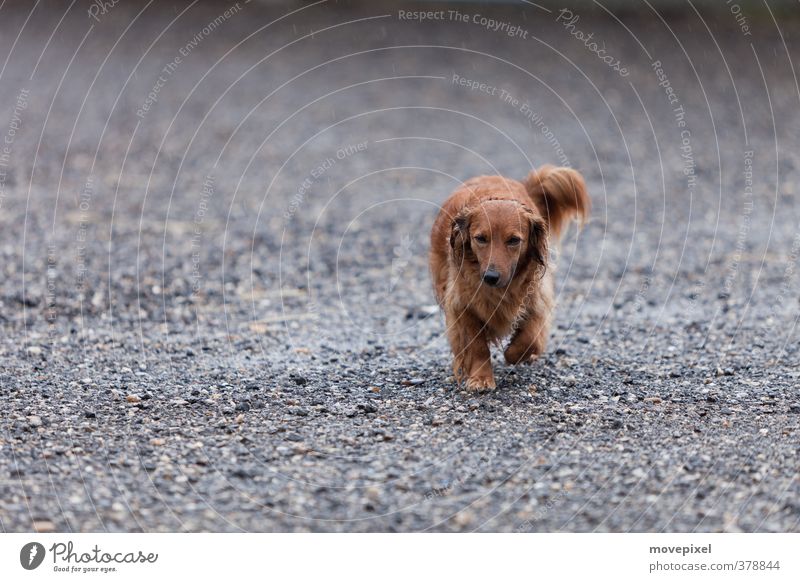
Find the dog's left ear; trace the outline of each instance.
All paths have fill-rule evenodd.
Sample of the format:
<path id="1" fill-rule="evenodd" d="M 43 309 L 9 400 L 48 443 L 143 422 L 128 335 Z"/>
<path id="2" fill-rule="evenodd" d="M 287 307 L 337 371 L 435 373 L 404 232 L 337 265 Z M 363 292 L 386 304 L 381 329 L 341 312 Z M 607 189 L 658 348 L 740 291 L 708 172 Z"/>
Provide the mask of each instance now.
<path id="1" fill-rule="evenodd" d="M 547 225 L 543 219 L 531 214 L 529 218 L 528 258 L 542 268 L 546 268 L 548 263 L 548 239 L 549 235 Z"/>
<path id="2" fill-rule="evenodd" d="M 450 243 L 454 256 L 457 261 L 461 261 L 471 250 L 469 229 L 472 210 L 468 208 L 463 208 L 456 216 L 452 222 L 450 236 Z"/>

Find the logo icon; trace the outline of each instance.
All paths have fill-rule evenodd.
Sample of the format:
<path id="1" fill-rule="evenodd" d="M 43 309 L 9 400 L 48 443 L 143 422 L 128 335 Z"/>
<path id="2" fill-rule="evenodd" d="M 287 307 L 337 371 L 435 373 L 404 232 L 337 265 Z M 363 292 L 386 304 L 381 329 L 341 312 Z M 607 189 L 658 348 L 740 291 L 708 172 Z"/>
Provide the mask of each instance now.
<path id="1" fill-rule="evenodd" d="M 33 570 L 40 566 L 45 557 L 45 549 L 43 545 L 37 542 L 30 542 L 23 546 L 20 552 L 20 562 L 23 568 L 27 570 Z"/>

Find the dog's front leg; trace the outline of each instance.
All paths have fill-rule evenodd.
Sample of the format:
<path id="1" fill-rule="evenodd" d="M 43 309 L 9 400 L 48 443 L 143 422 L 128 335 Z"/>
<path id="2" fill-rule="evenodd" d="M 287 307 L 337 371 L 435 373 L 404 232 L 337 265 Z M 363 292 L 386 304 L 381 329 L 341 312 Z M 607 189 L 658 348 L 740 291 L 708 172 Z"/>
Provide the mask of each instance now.
<path id="1" fill-rule="evenodd" d="M 550 325 L 549 314 L 538 312 L 529 315 L 520 323 L 504 353 L 506 363 L 513 365 L 530 362 L 544 352 L 548 338 Z"/>
<path id="2" fill-rule="evenodd" d="M 459 313 L 446 313 L 446 321 L 450 343 L 454 358 L 453 363 L 454 376 L 459 384 L 465 382 L 467 389 L 471 391 L 488 391 L 496 387 L 492 369 L 490 352 L 485 333 L 485 325 L 467 310 Z"/>

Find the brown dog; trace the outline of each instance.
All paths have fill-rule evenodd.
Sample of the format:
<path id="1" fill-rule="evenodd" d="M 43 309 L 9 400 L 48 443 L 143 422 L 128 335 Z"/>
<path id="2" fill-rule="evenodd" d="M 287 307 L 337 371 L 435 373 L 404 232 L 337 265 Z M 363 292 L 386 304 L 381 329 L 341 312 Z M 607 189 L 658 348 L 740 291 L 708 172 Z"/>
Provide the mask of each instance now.
<path id="1" fill-rule="evenodd" d="M 555 305 L 553 273 L 548 264 L 550 238 L 557 240 L 570 219 L 577 218 L 584 222 L 589 215 L 590 203 L 583 178 L 574 170 L 564 167 L 544 166 L 530 173 L 524 183 L 498 176 L 480 176 L 468 180 L 450 196 L 443 206 L 432 228 L 430 264 L 437 300 L 445 312 L 447 331 L 454 358 L 453 369 L 457 382 L 466 381 L 467 390 L 481 391 L 496 388 L 488 345 L 510 335 L 512 339 L 503 354 L 510 365 L 527 362 L 544 352 Z"/>

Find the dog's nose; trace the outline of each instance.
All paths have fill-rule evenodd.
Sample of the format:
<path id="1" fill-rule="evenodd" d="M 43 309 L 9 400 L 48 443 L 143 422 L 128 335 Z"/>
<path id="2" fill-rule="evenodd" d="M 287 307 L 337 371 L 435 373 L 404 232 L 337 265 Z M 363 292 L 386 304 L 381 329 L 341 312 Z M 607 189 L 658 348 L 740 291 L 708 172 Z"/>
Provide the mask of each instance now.
<path id="1" fill-rule="evenodd" d="M 496 286 L 500 280 L 500 275 L 496 270 L 489 269 L 484 273 L 483 277 L 483 281 L 490 286 Z"/>

